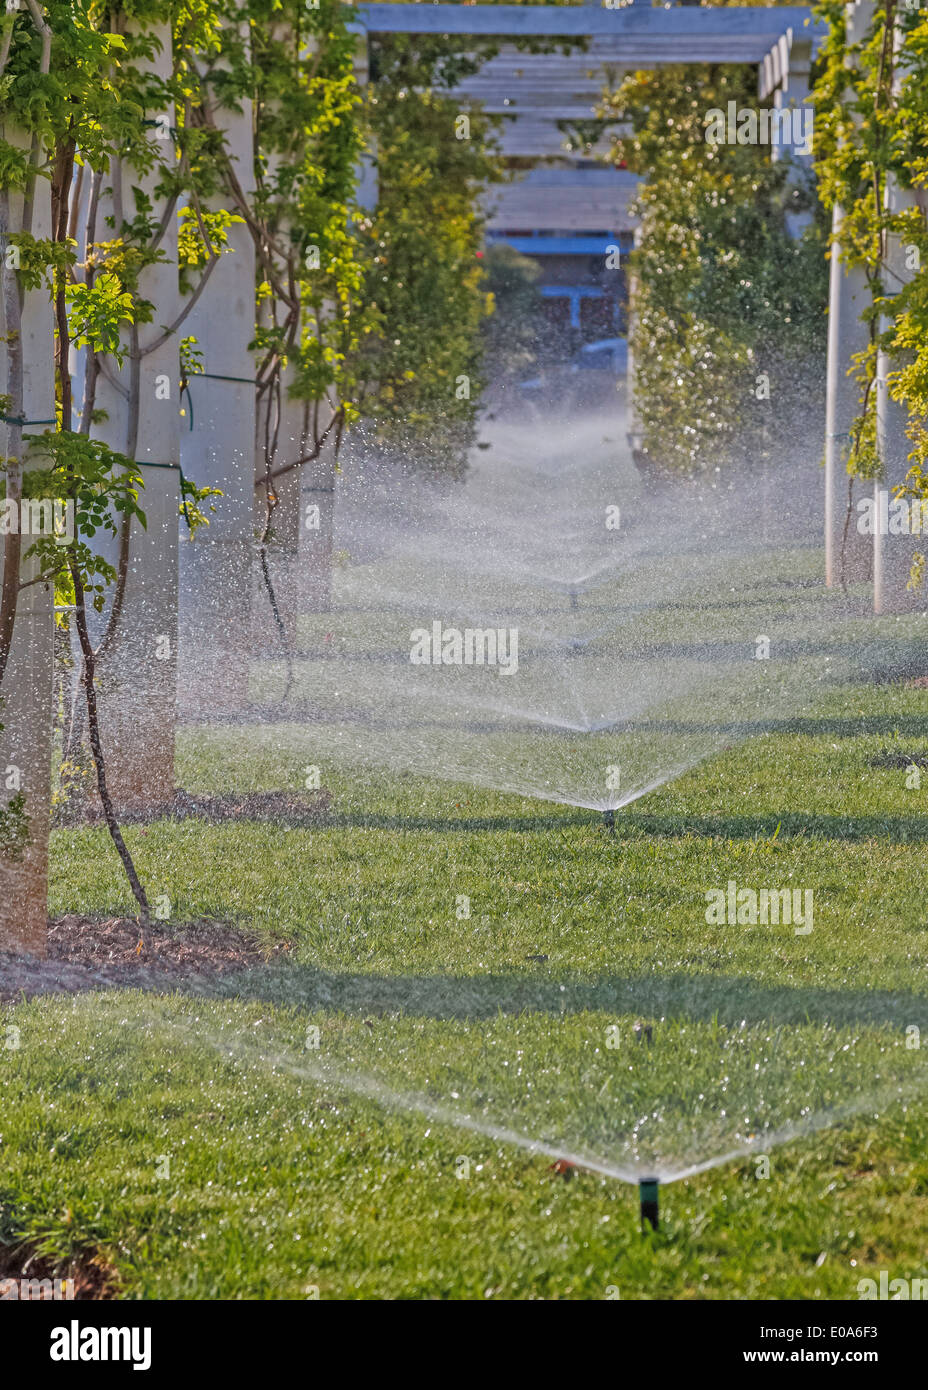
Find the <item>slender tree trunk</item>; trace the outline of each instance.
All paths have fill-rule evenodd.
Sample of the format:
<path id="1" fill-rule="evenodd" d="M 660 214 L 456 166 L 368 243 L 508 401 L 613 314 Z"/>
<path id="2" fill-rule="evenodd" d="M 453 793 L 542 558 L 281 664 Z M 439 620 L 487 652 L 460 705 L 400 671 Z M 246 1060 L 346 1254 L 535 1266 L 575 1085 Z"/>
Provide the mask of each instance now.
<path id="1" fill-rule="evenodd" d="M 67 273 L 58 268 L 55 272 L 54 291 L 57 335 L 56 356 L 61 414 L 61 430 L 70 431 L 72 427 L 72 384 L 70 368 L 70 339 L 66 295 Z M 75 146 L 72 138 L 57 147 L 51 190 L 53 235 L 55 241 L 62 245 L 67 243 L 68 234 L 71 188 L 74 166 Z"/>
<path id="2" fill-rule="evenodd" d="M 0 427 L 0 452 L 6 459 L 7 500 L 16 501 L 16 524 L 4 538 L 0 612 L 0 814 L 6 833 L 0 857 L 0 948 L 44 955 L 47 923 L 47 875 L 51 780 L 51 738 L 53 706 L 53 626 L 51 584 L 39 582 L 38 561 L 22 558 L 32 541 L 21 536 L 24 469 L 40 469 L 44 462 L 41 444 L 24 442 L 24 433 L 39 435 L 55 423 L 53 312 L 45 286 L 23 291 L 17 269 L 0 258 L 0 391 L 11 399 Z M 43 238 L 51 234 L 49 185 L 33 175 L 23 193 L 0 190 L 0 234 L 9 246 L 8 236 L 24 232 Z M 30 148 L 33 171 L 39 156 L 37 141 L 7 126 L 2 133 L 8 141 Z M 43 34 L 43 62 L 46 72 L 49 42 Z"/>
<path id="3" fill-rule="evenodd" d="M 18 516 L 22 496 L 23 372 L 22 321 L 22 293 L 13 271 L 0 261 L 2 281 L 3 319 L 6 341 L 7 371 L 6 393 L 10 402 L 6 472 L 6 498 L 16 503 Z M 2 589 L 0 593 L 0 686 L 3 682 L 13 639 L 19 590 L 22 551 L 20 529 L 18 525 L 4 536 Z M 11 226 L 9 193 L 3 189 L 0 193 L 0 243 L 8 245 Z"/>
<path id="4" fill-rule="evenodd" d="M 85 597 L 79 569 L 72 559 L 70 565 L 75 597 L 75 619 L 81 649 L 84 661 L 83 678 L 86 703 L 89 738 L 96 771 L 98 790 L 107 827 L 125 869 L 134 896 L 139 906 L 142 927 L 150 926 L 150 909 L 145 891 L 139 879 L 134 863 L 122 836 L 107 785 L 105 761 L 100 733 L 95 684 L 96 656 L 88 633 Z"/>

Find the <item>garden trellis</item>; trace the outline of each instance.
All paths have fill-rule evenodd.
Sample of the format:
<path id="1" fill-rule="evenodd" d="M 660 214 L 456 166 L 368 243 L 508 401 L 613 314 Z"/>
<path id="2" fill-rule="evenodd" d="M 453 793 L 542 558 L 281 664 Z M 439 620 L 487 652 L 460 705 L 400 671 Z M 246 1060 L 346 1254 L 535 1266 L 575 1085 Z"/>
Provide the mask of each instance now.
<path id="1" fill-rule="evenodd" d="M 314 488 L 334 478 L 334 446 L 348 410 L 340 378 L 361 317 L 355 298 L 361 281 L 348 222 L 361 134 L 351 118 L 359 101 L 354 35 L 339 4 L 276 3 L 71 5 L 14 0 L 1 22 L 5 373 L 9 394 L 3 408 L 8 496 L 16 500 L 23 470 L 32 479 L 50 451 L 85 527 L 72 546 L 45 539 L 23 566 L 20 528 L 7 537 L 4 560 L 4 745 L 7 791 L 3 822 L 5 942 L 40 952 L 43 948 L 49 795 L 53 590 L 63 612 L 86 606 L 96 672 L 109 787 L 117 809 L 164 807 L 172 798 L 178 637 L 178 527 L 207 521 L 199 503 L 211 499 L 215 530 L 191 560 L 193 605 L 180 628 L 206 671 L 218 653 L 246 677 L 256 514 L 262 563 L 283 570 L 280 606 L 291 603 L 294 553 L 299 537 L 300 466 L 315 463 Z M 304 570 L 330 551 L 331 505 L 304 538 Z M 84 719 L 76 688 L 66 726 L 66 754 L 76 754 Z M 181 384 L 189 409 L 199 393 L 200 424 L 191 413 L 181 472 Z M 227 705 L 240 706 L 247 693 L 244 681 L 227 693 Z M 111 463 L 110 507 L 97 464 Z"/>
<path id="2" fill-rule="evenodd" d="M 247 704 L 253 590 L 289 650 L 298 611 L 328 606 L 337 447 L 355 412 L 351 354 L 372 329 L 352 228 L 363 158 L 358 106 L 368 67 L 367 36 L 386 33 L 593 40 L 628 68 L 688 61 L 755 65 L 760 97 L 780 109 L 809 101 L 809 64 L 829 31 L 804 8 L 385 5 L 346 6 L 267 0 L 68 4 L 10 0 L 0 26 L 0 236 L 3 242 L 3 446 L 8 500 L 17 500 L 50 467 L 79 514 L 96 523 L 56 565 L 51 541 L 28 558 L 21 528 L 6 536 L 0 642 L 3 780 L 0 942 L 41 953 L 44 938 L 51 745 L 53 605 L 72 610 L 86 590 L 100 679 L 100 712 L 110 785 L 117 808 L 165 806 L 172 795 L 176 701 L 200 702 L 217 666 L 236 675 L 216 697 L 216 713 L 235 714 Z M 836 238 L 848 254 L 832 256 L 825 467 L 826 583 L 838 583 L 843 516 L 836 481 L 851 442 L 874 430 L 873 487 L 901 484 L 909 457 L 912 403 L 899 409 L 890 394 L 890 315 L 838 173 L 830 184 Z M 923 234 L 924 206 L 898 159 L 880 186 L 878 256 L 905 289 L 913 274 L 905 249 Z M 837 62 L 853 65 L 877 10 L 865 0 L 830 10 L 831 38 L 846 25 Z M 870 353 L 873 412 L 860 414 L 858 385 L 846 376 L 855 352 Z M 873 538 L 874 605 L 887 606 L 882 536 Z M 885 61 L 885 35 L 878 83 L 903 96 L 903 65 Z M 905 11 L 889 7 L 890 55 L 900 53 Z M 84 718 L 76 687 L 69 725 L 74 753 Z M 883 316 L 883 340 L 859 314 L 876 303 Z M 177 531 L 209 518 L 192 546 Z M 109 497 L 109 531 L 90 498 Z M 190 685 L 177 692 L 179 646 Z M 190 599 L 178 614 L 179 566 Z M 909 236 L 893 219 L 914 214 Z"/>

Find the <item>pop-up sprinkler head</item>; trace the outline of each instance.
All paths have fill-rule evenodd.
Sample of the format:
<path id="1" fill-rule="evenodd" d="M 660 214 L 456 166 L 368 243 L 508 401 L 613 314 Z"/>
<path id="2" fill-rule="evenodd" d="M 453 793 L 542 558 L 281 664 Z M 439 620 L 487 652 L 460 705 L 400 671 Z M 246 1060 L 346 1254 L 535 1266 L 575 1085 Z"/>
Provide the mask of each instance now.
<path id="1" fill-rule="evenodd" d="M 655 1178 L 639 1180 L 639 1193 L 641 1224 L 643 1232 L 648 1225 L 652 1230 L 657 1231 L 659 1226 L 659 1210 L 658 1189 L 659 1181 Z"/>
<path id="2" fill-rule="evenodd" d="M 615 831 L 615 814 L 614 809 L 608 809 L 603 812 L 603 825 L 606 832 L 614 835 Z"/>
<path id="3" fill-rule="evenodd" d="M 579 607 L 579 597 L 577 592 L 573 588 L 569 592 L 569 603 L 570 609 L 576 611 Z"/>

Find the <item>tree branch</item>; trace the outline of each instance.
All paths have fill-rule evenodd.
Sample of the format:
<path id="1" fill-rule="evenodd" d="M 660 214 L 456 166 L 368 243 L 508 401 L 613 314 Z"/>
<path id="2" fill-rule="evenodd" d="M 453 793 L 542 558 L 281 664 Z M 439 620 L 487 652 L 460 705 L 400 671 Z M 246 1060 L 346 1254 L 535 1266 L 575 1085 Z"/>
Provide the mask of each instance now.
<path id="1" fill-rule="evenodd" d="M 336 427 L 340 427 L 339 423 L 344 411 L 340 406 L 321 435 L 316 442 L 312 451 L 291 462 L 275 468 L 269 467 L 266 473 L 258 477 L 255 481 L 254 487 L 267 486 L 276 479 L 318 458 L 329 436 Z"/>
<path id="2" fill-rule="evenodd" d="M 100 734 L 95 684 L 95 655 L 87 630 L 85 596 L 79 567 L 72 556 L 68 557 L 75 597 L 75 614 L 79 641 L 84 661 L 83 678 L 87 709 L 89 737 L 97 775 L 98 790 L 106 824 L 127 874 L 133 894 L 138 904 L 143 927 L 150 926 L 150 910 L 145 891 L 141 884 L 132 859 L 123 839 L 107 786 L 104 756 Z"/>
<path id="3" fill-rule="evenodd" d="M 193 309 L 204 290 L 213 270 L 219 259 L 219 255 L 213 253 L 208 263 L 195 290 L 171 325 L 150 343 L 139 349 L 138 357 L 143 358 L 158 348 L 175 334 Z"/>

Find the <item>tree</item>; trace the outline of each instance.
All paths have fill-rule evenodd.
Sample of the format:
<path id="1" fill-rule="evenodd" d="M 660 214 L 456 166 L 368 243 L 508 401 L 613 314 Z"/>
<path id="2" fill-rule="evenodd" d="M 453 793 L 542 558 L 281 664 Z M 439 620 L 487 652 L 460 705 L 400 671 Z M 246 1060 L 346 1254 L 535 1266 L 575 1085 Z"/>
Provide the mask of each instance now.
<path id="1" fill-rule="evenodd" d="M 486 287 L 492 297 L 492 314 L 484 324 L 487 375 L 491 381 L 499 384 L 525 373 L 536 363 L 539 345 L 544 333 L 543 303 L 538 287 L 541 271 L 537 261 L 518 252 L 505 243 L 488 247 L 484 261 Z"/>
<path id="2" fill-rule="evenodd" d="M 686 475 L 775 455 L 782 445 L 782 427 L 772 436 L 766 399 L 784 403 L 800 418 L 810 408 L 820 375 L 813 367 L 824 351 L 824 224 L 820 215 L 797 241 L 791 237 L 786 216 L 814 207 L 814 190 L 798 187 L 786 163 L 770 162 L 769 147 L 707 142 L 706 113 L 734 101 L 740 110 L 757 106 L 753 71 L 741 66 L 675 65 L 630 75 L 607 100 L 603 108 L 629 128 L 617 136 L 611 158 L 644 178 L 636 206 L 641 219 L 640 247 L 630 260 L 637 287 L 631 340 L 637 406 L 643 429 L 643 451 L 658 471 Z"/>
<path id="3" fill-rule="evenodd" d="M 888 440 L 881 437 L 881 380 L 886 381 L 889 395 L 906 413 L 909 445 L 907 478 L 895 484 L 895 495 L 920 502 L 928 497 L 928 280 L 925 269 L 928 241 L 924 191 L 928 183 L 928 18 L 922 10 L 888 0 L 877 6 L 862 42 L 848 43 L 844 7 L 836 0 L 826 0 L 815 11 L 830 26 L 813 95 L 817 114 L 816 158 L 821 196 L 827 208 L 843 208 L 842 255 L 865 269 L 871 302 L 865 316 L 869 342 L 854 364 L 860 389 L 860 412 L 851 427 L 846 469 L 852 479 L 878 481 L 886 479 Z M 910 585 L 921 584 L 926 559 L 918 549 L 913 555 Z"/>
<path id="4" fill-rule="evenodd" d="M 487 186 L 505 175 L 495 148 L 493 121 L 478 110 L 464 107 L 452 94 L 461 77 L 476 71 L 490 46 L 468 43 L 478 54 L 459 52 L 453 41 L 399 34 L 381 43 L 366 108 L 378 163 L 379 197 L 376 211 L 358 225 L 367 268 L 365 284 L 369 309 L 378 316 L 379 331 L 366 339 L 357 370 L 365 383 L 360 405 L 373 424 L 378 447 L 422 467 L 454 473 L 462 468 L 475 436 L 476 413 L 483 384 L 481 325 L 492 308 L 481 264 L 484 224 L 480 198 Z"/>

